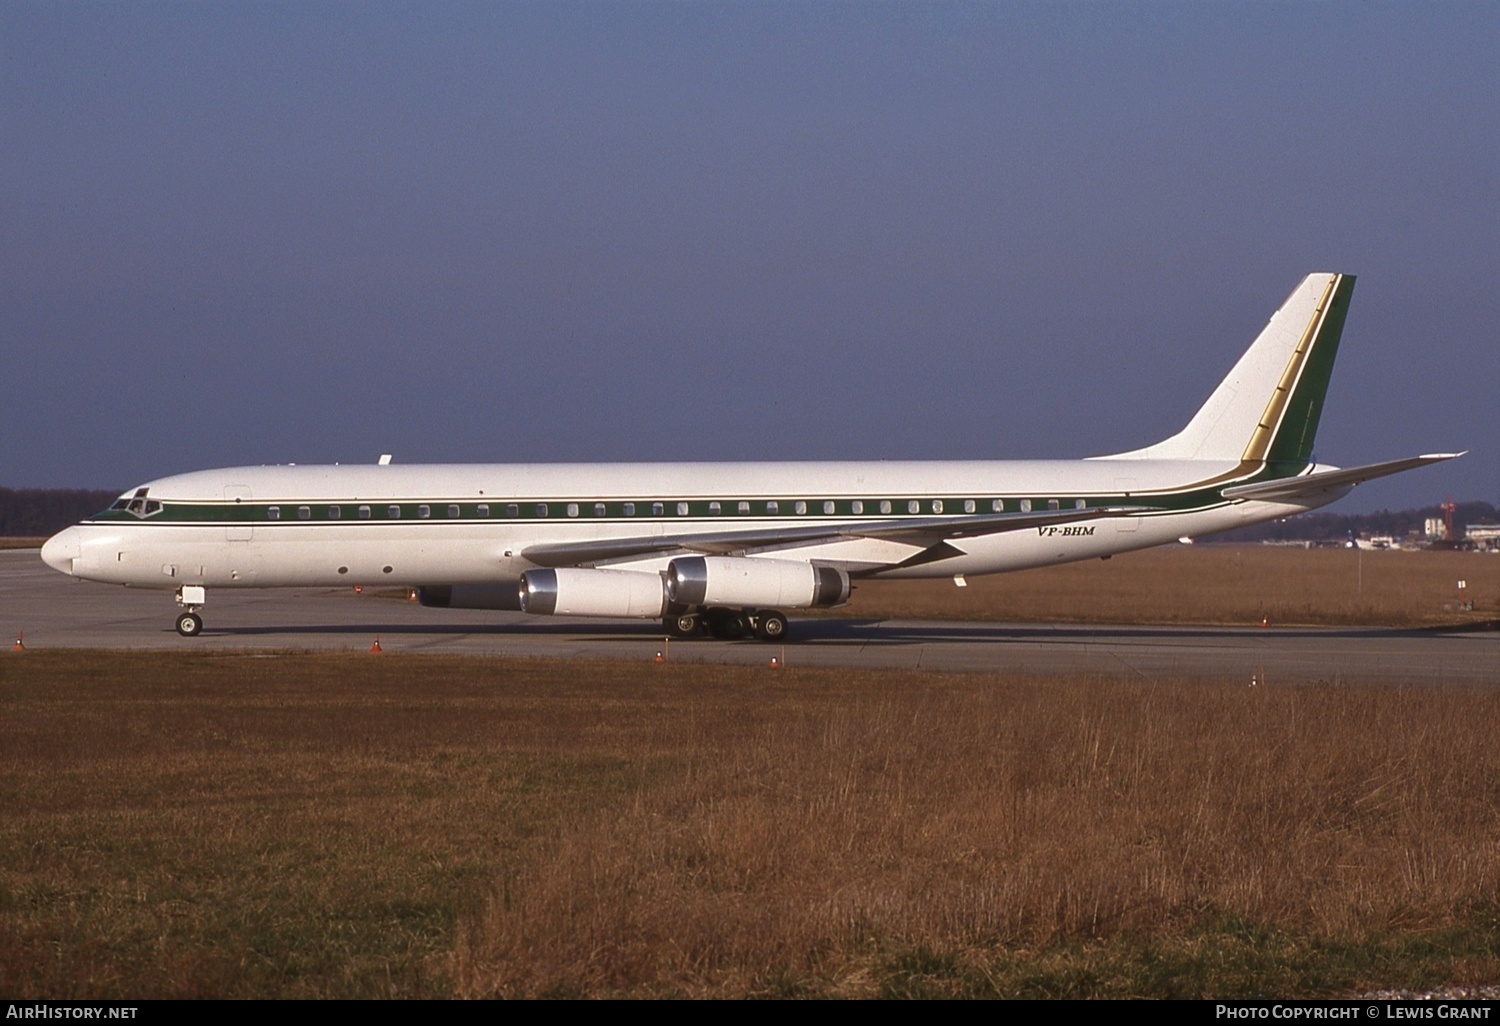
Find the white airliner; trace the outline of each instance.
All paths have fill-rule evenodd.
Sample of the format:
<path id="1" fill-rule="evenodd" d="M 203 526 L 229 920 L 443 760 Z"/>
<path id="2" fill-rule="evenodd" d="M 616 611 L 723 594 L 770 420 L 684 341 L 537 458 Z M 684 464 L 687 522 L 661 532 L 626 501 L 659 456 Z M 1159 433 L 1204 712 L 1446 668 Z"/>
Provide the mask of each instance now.
<path id="1" fill-rule="evenodd" d="M 1312 446 L 1353 286 L 1352 275 L 1312 274 L 1302 281 L 1182 431 L 1148 448 L 1074 461 L 832 462 L 629 464 L 270 466 L 196 472 L 154 480 L 124 494 L 112 507 L 50 538 L 40 553 L 49 566 L 81 579 L 177 591 L 179 634 L 197 635 L 207 589 L 369 585 L 413 585 L 428 606 L 521 609 L 533 614 L 659 618 L 670 633 L 781 640 L 787 632 L 786 609 L 840 605 L 861 578 L 964 578 L 1092 558 L 1206 535 L 1315 508 L 1341 498 L 1360 482 L 1462 454 L 1431 454 L 1344 470 L 1312 462 Z"/>

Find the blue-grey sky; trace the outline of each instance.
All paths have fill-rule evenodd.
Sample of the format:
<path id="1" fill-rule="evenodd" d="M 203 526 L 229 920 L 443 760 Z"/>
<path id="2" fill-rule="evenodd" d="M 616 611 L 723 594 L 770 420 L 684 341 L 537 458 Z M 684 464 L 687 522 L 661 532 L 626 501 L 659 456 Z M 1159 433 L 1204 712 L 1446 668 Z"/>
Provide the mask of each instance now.
<path id="1" fill-rule="evenodd" d="M 124 487 L 173 472 L 246 463 L 444 461 L 1073 457 L 1137 447 L 1179 429 L 1304 273 L 1331 270 L 1360 276 L 1317 446 L 1320 460 L 1348 465 L 1436 450 L 1473 449 L 1467 459 L 1364 486 L 1336 509 L 1357 510 L 1458 498 L 1500 502 L 1500 261 L 1500 18 L 1493 3 L 1006 4 L 852 3 L 0 3 L 0 485 Z"/>

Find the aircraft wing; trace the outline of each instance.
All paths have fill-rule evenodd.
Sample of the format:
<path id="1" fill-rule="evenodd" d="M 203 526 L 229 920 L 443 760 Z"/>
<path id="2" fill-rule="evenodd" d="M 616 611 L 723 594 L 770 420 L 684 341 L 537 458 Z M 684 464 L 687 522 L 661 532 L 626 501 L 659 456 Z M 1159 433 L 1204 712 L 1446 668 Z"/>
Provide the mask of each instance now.
<path id="1" fill-rule="evenodd" d="M 1418 467 L 1459 457 L 1466 453 L 1443 453 L 1424 455 L 1352 468 L 1310 473 L 1299 476 L 1224 488 L 1224 498 L 1272 501 L 1315 495 L 1331 488 L 1356 484 Z"/>
<path id="2" fill-rule="evenodd" d="M 770 546 L 806 544 L 845 539 L 882 539 L 926 547 L 936 546 L 948 540 L 1141 513 L 1154 507 L 1142 506 L 1115 506 L 1031 512 L 873 519 L 866 522 L 771 527 L 709 533 L 690 533 L 540 544 L 523 549 L 523 557 L 543 567 L 561 567 L 659 553 L 685 551 L 721 555 Z"/>

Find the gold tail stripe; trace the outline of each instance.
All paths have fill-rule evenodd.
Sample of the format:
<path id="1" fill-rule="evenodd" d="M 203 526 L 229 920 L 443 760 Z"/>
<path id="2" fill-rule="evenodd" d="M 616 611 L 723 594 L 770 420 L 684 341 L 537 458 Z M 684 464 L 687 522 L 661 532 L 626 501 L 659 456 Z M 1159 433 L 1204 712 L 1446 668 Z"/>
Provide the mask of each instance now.
<path id="1" fill-rule="evenodd" d="M 1333 295 L 1343 275 L 1333 275 L 1330 280 L 1321 299 L 1283 373 L 1242 456 L 1242 462 L 1260 463 L 1264 461 L 1283 417 L 1292 394 L 1322 324 Z"/>

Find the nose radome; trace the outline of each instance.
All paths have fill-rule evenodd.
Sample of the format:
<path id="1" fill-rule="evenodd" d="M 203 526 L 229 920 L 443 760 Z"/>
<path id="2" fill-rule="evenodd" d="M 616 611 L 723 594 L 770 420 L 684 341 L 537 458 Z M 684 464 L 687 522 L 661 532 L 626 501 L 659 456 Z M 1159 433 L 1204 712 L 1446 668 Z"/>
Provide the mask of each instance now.
<path id="1" fill-rule="evenodd" d="M 41 558 L 48 566 L 60 572 L 71 575 L 73 571 L 73 561 L 79 557 L 81 550 L 78 528 L 69 527 L 46 541 L 40 550 Z"/>

